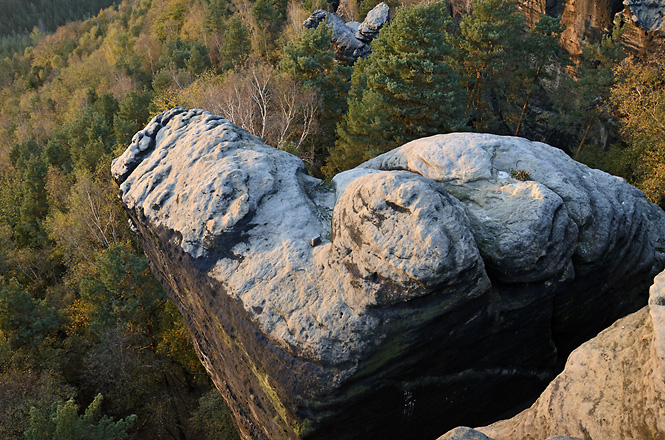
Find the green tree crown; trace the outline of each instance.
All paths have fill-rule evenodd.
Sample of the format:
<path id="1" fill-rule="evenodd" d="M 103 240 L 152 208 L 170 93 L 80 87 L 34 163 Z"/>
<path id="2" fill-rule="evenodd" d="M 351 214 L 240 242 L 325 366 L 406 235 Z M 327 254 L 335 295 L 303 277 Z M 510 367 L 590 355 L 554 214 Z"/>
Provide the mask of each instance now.
<path id="1" fill-rule="evenodd" d="M 450 65 L 450 57 L 453 52 L 449 30 L 452 23 L 444 1 L 434 2 L 400 9 L 393 23 L 381 31 L 379 36 L 373 43 L 371 56 L 355 66 L 348 102 L 349 109 L 337 131 L 338 139 L 325 171 L 329 177 L 339 171 L 350 168 L 365 160 L 418 137 L 453 131 L 463 126 L 464 118 L 465 95 L 457 74 Z"/>

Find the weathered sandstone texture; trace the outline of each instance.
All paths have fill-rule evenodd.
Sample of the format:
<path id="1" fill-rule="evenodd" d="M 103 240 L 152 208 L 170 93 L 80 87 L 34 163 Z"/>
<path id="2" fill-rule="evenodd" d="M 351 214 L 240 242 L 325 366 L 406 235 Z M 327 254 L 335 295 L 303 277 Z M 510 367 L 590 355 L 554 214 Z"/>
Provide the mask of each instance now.
<path id="1" fill-rule="evenodd" d="M 665 43 L 665 22 L 663 18 L 665 14 L 665 0 L 624 0 L 625 7 L 622 13 L 624 22 L 626 23 L 622 37 L 623 41 L 627 47 L 637 52 L 649 51 L 654 50 L 658 47 L 662 48 Z"/>
<path id="2" fill-rule="evenodd" d="M 389 21 L 389 7 L 385 2 L 381 2 L 370 11 L 362 23 L 352 22 L 346 23 L 337 14 L 325 11 L 320 9 L 313 12 L 312 14 L 303 24 L 305 28 L 315 28 L 326 19 L 328 25 L 332 30 L 333 38 L 333 45 L 336 59 L 347 64 L 352 64 L 359 58 L 363 58 L 367 56 L 371 53 L 370 44 L 372 40 L 378 36 L 379 30 Z"/>
<path id="3" fill-rule="evenodd" d="M 466 427 L 459 427 L 450 431 L 446 434 L 440 437 L 438 440 L 497 440 L 492 438 L 491 438 L 479 431 L 478 430 Z M 576 437 L 564 436 L 555 435 L 542 440 L 585 440 Z"/>
<path id="4" fill-rule="evenodd" d="M 551 440 L 553 434 L 573 436 L 582 439 L 605 439 L 658 440 L 665 439 L 665 272 L 661 272 L 655 279 L 650 291 L 649 305 L 637 312 L 619 320 L 610 327 L 575 350 L 570 356 L 564 370 L 547 388 L 533 406 L 514 417 L 476 430 L 458 427 L 438 440 Z"/>
<path id="5" fill-rule="evenodd" d="M 123 204 L 140 233 L 151 267 L 184 315 L 201 360 L 231 408 L 243 438 L 278 439 L 432 438 L 457 425 L 476 426 L 488 423 L 508 408 L 538 396 L 570 351 L 615 320 L 645 305 L 650 281 L 665 266 L 665 214 L 623 180 L 574 162 L 558 149 L 519 138 L 467 133 L 435 136 L 415 141 L 335 177 L 333 187 L 307 175 L 300 159 L 272 147 L 220 117 L 202 111 L 177 108 L 155 117 L 111 167 Z"/>

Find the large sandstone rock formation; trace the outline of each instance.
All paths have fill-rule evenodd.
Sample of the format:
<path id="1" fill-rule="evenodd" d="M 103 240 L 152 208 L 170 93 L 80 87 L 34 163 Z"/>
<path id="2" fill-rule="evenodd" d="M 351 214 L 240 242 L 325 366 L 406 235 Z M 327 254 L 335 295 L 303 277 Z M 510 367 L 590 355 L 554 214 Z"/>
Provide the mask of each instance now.
<path id="1" fill-rule="evenodd" d="M 223 118 L 201 111 L 178 108 L 155 117 L 111 167 L 124 205 L 141 235 L 152 269 L 182 311 L 202 362 L 230 406 L 242 437 L 256 439 L 432 438 L 457 425 L 479 426 L 543 390 L 568 352 L 622 315 L 644 306 L 651 278 L 665 266 L 665 215 L 623 180 L 574 162 L 556 148 L 518 138 L 466 133 L 436 136 L 414 141 L 334 178 L 334 188 L 307 175 L 300 159 L 273 148 Z"/>
<path id="2" fill-rule="evenodd" d="M 637 312 L 619 320 L 609 328 L 581 346 L 572 353 L 563 372 L 552 382 L 532 407 L 511 419 L 498 422 L 487 427 L 478 429 L 458 428 L 441 437 L 440 440 L 539 440 L 559 438 L 553 435 L 565 435 L 583 439 L 605 439 L 660 440 L 665 439 L 665 272 L 661 272 L 655 279 L 650 291 L 649 305 Z"/>

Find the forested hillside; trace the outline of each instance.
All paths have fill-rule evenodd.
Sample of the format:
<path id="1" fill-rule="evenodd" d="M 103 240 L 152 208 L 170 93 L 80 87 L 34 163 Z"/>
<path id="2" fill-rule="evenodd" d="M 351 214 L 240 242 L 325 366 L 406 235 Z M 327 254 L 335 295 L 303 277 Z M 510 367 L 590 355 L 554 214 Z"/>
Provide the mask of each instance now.
<path id="1" fill-rule="evenodd" d="M 412 139 L 434 133 L 467 130 L 520 135 L 554 144 L 577 158 L 625 177 L 642 188 L 653 201 L 660 201 L 665 191 L 664 68 L 660 54 L 644 59 L 628 58 L 619 45 L 620 26 L 600 42 L 588 42 L 582 65 L 572 65 L 557 43 L 562 30 L 558 20 L 544 16 L 531 30 L 508 0 L 482 0 L 475 3 L 473 14 L 455 22 L 443 2 L 392 9 L 393 20 L 372 44 L 374 54 L 348 67 L 335 62 L 330 31 L 324 26 L 305 31 L 301 23 L 314 9 L 331 7 L 321 0 L 125 0 L 84 21 L 71 22 L 48 35 L 33 31 L 28 48 L 0 58 L 0 438 L 53 438 L 54 432 L 96 431 L 99 438 L 174 439 L 235 438 L 226 410 L 196 357 L 179 313 L 152 277 L 137 238 L 120 207 L 109 175 L 110 161 L 126 148 L 134 134 L 155 114 L 177 105 L 202 108 L 223 116 L 275 146 L 300 156 L 314 175 L 328 177 Z M 36 2 L 5 2 L 14 13 L 2 15 L 4 35 L 25 35 L 34 16 L 43 21 L 44 31 L 68 16 L 49 13 Z M 364 0 L 352 18 L 359 20 L 377 2 Z M 92 14 L 101 2 L 84 2 Z M 81 12 L 80 2 L 62 2 Z"/>
<path id="2" fill-rule="evenodd" d="M 113 4 L 117 4 L 120 0 L 1 0 L 0 5 L 0 50 L 0 56 L 10 56 L 15 52 L 21 52 L 30 45 L 35 43 L 47 33 L 53 32 L 60 26 L 72 21 L 91 18 L 96 15 L 100 10 Z"/>

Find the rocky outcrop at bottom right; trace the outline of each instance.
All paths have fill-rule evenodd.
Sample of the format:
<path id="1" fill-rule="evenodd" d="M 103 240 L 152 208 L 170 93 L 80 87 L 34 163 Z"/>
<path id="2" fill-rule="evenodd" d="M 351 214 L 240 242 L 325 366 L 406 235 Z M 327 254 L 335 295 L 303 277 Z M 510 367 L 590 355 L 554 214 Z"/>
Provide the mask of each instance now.
<path id="1" fill-rule="evenodd" d="M 650 289 L 649 305 L 640 310 L 617 321 L 610 327 L 572 352 L 562 373 L 555 378 L 531 407 L 510 419 L 500 421 L 488 426 L 474 429 L 459 427 L 443 435 L 439 440 L 552 440 L 557 439 L 630 440 L 665 440 L 665 272 L 661 272 L 655 279 Z"/>

